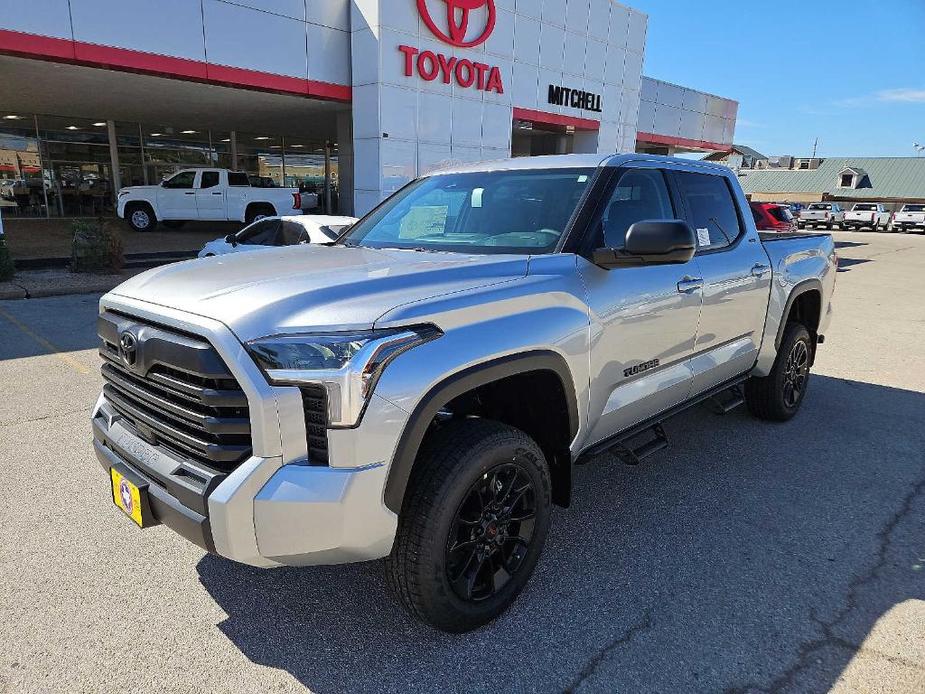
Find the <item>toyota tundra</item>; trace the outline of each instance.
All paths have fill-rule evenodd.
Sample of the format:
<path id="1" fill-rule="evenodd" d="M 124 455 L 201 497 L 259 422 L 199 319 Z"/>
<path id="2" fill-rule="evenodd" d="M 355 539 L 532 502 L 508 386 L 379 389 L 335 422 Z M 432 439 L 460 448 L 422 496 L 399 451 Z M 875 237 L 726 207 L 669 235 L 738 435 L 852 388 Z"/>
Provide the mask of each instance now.
<path id="1" fill-rule="evenodd" d="M 796 415 L 808 391 L 811 366 L 829 323 L 837 260 L 830 235 L 759 234 L 734 172 L 723 166 L 647 155 L 533 157 L 452 168 L 411 181 L 332 243 L 194 260 L 154 269 L 127 281 L 101 299 L 98 326 L 104 386 L 92 416 L 94 446 L 115 505 L 143 529 L 162 523 L 209 552 L 259 568 L 384 560 L 386 579 L 396 597 L 415 617 L 444 631 L 473 630 L 499 615 L 523 589 L 543 549 L 554 506 L 569 506 L 574 468 L 607 450 L 632 465 L 668 445 L 663 421 L 691 405 L 709 400 L 719 413 L 746 402 L 755 417 L 780 423 Z"/>

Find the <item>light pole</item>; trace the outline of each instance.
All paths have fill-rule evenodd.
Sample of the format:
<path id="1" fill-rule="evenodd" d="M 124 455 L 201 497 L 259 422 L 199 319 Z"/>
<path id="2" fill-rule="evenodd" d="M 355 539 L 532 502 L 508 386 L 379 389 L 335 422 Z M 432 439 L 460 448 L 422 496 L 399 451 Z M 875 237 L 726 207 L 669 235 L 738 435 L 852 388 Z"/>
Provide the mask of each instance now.
<path id="1" fill-rule="evenodd" d="M 916 151 L 916 157 L 919 157 L 924 150 L 925 152 L 925 145 L 922 145 L 918 143 L 913 143 L 914 150 Z"/>

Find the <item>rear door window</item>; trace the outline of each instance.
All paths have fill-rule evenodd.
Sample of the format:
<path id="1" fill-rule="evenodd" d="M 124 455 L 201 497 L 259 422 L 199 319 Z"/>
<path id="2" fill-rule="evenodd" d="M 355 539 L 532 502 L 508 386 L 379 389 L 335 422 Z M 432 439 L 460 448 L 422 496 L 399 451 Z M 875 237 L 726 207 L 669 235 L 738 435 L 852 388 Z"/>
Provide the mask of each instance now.
<path id="1" fill-rule="evenodd" d="M 703 250 L 715 250 L 724 248 L 733 244 L 742 232 L 738 211 L 728 183 L 723 176 L 686 172 L 675 172 L 679 195 L 686 212 L 687 220 L 694 229 L 698 240 L 698 249 Z"/>
<path id="2" fill-rule="evenodd" d="M 308 240 L 309 236 L 307 230 L 299 223 L 287 220 L 283 220 L 281 226 L 281 232 L 279 245 L 287 246 L 290 245 L 296 245 Z"/>
<path id="3" fill-rule="evenodd" d="M 280 223 L 280 219 L 268 219 L 257 222 L 241 232 L 237 242 L 247 245 L 265 245 L 267 246 L 276 245 L 279 237 Z"/>
<path id="4" fill-rule="evenodd" d="M 218 171 L 203 171 L 201 175 L 200 184 L 200 189 L 206 189 L 218 186 L 220 181 L 220 176 Z"/>

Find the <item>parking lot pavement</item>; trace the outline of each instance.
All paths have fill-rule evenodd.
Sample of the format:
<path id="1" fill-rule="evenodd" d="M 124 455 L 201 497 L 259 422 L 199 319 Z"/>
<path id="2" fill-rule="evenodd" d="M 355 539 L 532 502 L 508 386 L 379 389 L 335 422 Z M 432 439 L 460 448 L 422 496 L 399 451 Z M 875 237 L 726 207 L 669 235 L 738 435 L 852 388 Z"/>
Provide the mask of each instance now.
<path id="1" fill-rule="evenodd" d="M 95 298 L 81 296 L 0 303 L 0 458 L 4 475 L 0 501 L 0 692 L 193 692 L 477 690 L 545 691 L 925 691 L 925 302 L 925 236 L 836 232 L 842 260 L 836 291 L 836 313 L 800 416 L 784 425 L 761 424 L 741 409 L 722 418 L 699 406 L 667 423 L 673 447 L 633 469 L 605 454 L 577 470 L 573 508 L 556 511 L 544 557 L 523 596 L 505 616 L 473 634 L 449 637 L 416 624 L 386 597 L 379 563 L 309 569 L 256 570 L 209 556 L 162 527 L 140 532 L 111 506 L 107 477 L 91 453 L 88 414 L 100 386 L 94 349 Z"/>

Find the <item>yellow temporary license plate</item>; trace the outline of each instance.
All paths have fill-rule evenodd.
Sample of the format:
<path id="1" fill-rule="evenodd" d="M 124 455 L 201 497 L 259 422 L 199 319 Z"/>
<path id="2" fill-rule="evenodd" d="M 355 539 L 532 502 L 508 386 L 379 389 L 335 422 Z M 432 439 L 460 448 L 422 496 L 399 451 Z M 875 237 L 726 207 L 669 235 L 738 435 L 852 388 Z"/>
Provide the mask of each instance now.
<path id="1" fill-rule="evenodd" d="M 141 490 L 124 476 L 114 468 L 110 468 L 113 502 L 140 527 L 144 527 L 143 524 Z"/>

